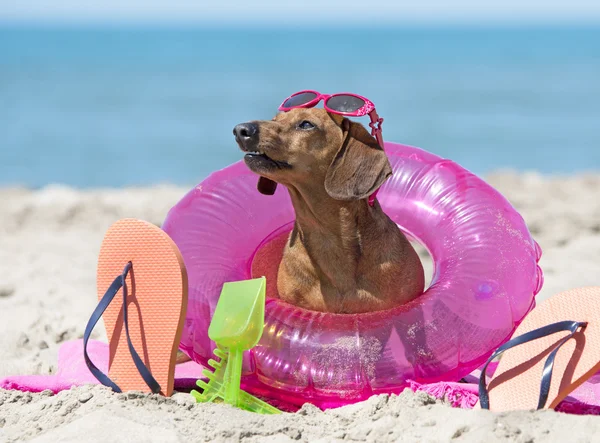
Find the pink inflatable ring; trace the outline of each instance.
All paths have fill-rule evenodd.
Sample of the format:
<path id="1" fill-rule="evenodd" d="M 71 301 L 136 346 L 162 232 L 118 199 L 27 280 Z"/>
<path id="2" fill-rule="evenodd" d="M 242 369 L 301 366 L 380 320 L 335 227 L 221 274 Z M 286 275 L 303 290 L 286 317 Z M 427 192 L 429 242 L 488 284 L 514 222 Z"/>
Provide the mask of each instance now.
<path id="1" fill-rule="evenodd" d="M 323 408 L 334 407 L 365 399 L 374 394 L 401 392 L 409 380 L 427 382 L 458 380 L 480 366 L 496 348 L 506 340 L 534 304 L 534 296 L 542 286 L 542 273 L 537 264 L 542 253 L 531 236 L 522 218 L 503 196 L 486 183 L 457 164 L 417 148 L 386 142 L 386 150 L 395 173 L 381 188 L 378 198 L 384 210 L 408 236 L 424 245 L 433 257 L 435 269 L 431 285 L 424 294 L 409 304 L 390 310 L 366 314 L 327 314 L 300 309 L 275 298 L 267 299 L 264 333 L 259 345 L 244 355 L 243 388 L 253 393 L 297 405 L 310 402 Z M 210 176 L 186 195 L 169 213 L 163 227 L 181 250 L 189 274 L 189 304 L 180 347 L 194 360 L 206 366 L 215 346 L 206 333 L 224 282 L 252 279 L 251 266 L 257 253 L 290 230 L 294 220 L 294 212 L 286 189 L 280 186 L 274 196 L 263 196 L 256 191 L 257 178 L 241 161 Z"/>

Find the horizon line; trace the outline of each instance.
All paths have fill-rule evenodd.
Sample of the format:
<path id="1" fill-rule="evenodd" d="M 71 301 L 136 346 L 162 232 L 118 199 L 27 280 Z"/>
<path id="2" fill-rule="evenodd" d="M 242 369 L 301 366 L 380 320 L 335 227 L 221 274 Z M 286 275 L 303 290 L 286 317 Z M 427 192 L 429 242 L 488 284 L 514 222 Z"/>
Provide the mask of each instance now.
<path id="1" fill-rule="evenodd" d="M 600 17 L 564 18 L 557 19 L 541 18 L 504 19 L 490 17 L 486 19 L 443 19 L 377 20 L 377 23 L 366 24 L 364 19 L 356 22 L 347 20 L 342 23 L 335 20 L 320 20 L 309 23 L 300 23 L 291 26 L 276 20 L 254 20 L 250 22 L 239 20 L 205 20 L 190 18 L 160 20 L 144 19 L 105 19 L 101 18 L 91 19 L 60 19 L 56 18 L 34 19 L 9 19 L 0 16 L 0 26 L 71 27 L 166 27 L 204 27 L 208 29 L 220 28 L 224 29 L 233 28 L 253 30 L 268 26 L 272 29 L 282 28 L 294 30 L 310 29 L 328 27 L 334 29 L 345 28 L 349 25 L 361 24 L 363 30 L 389 29 L 394 27 L 411 28 L 442 27 L 454 28 L 459 27 L 481 28 L 490 27 L 545 27 L 600 26 Z"/>

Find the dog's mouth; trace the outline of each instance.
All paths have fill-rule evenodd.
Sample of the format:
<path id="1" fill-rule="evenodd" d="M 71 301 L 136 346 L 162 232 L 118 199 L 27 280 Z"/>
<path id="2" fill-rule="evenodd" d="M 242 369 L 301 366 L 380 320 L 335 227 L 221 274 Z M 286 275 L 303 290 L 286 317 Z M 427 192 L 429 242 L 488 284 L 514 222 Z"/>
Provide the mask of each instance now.
<path id="1" fill-rule="evenodd" d="M 263 152 L 259 150 L 243 150 L 245 154 L 244 159 L 247 165 L 252 169 L 263 169 L 267 168 L 270 169 L 276 168 L 281 169 L 287 169 L 292 168 L 290 164 L 286 162 L 273 159 Z"/>

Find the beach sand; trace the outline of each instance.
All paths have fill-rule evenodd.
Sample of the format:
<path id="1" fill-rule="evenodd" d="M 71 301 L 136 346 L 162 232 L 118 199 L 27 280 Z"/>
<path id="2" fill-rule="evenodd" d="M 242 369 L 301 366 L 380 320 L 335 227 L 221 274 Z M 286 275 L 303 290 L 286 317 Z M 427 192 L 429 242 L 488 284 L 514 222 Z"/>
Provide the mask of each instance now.
<path id="1" fill-rule="evenodd" d="M 379 396 L 362 403 L 325 412 L 308 405 L 295 414 L 261 416 L 216 404 L 200 405 L 194 403 L 188 394 L 179 393 L 168 399 L 136 393 L 114 394 L 104 387 L 86 386 L 52 395 L 47 393 L 33 394 L 0 390 L 0 441 L 77 442 L 82 441 L 101 442 L 242 441 L 247 442 L 324 441 L 452 441 L 570 441 L 575 442 L 598 441 L 600 433 L 600 417 L 567 415 L 548 411 L 499 414 L 455 409 L 422 393 L 405 392 L 398 396 Z M 62 342 L 82 337 L 85 325 L 96 303 L 95 276 L 97 255 L 104 232 L 114 221 L 124 217 L 136 217 L 160 225 L 169 209 L 182 197 L 187 189 L 171 186 L 83 191 L 57 186 L 35 190 L 0 188 L 0 376 L 53 373 L 56 369 L 57 351 Z M 537 299 L 542 300 L 557 292 L 575 287 L 600 284 L 600 175 L 580 175 L 569 177 L 546 177 L 533 173 L 500 172 L 488 176 L 486 180 L 503 193 L 521 213 L 543 250 L 541 264 L 545 275 L 545 285 Z M 103 327 L 99 324 L 93 338 L 105 339 Z"/>

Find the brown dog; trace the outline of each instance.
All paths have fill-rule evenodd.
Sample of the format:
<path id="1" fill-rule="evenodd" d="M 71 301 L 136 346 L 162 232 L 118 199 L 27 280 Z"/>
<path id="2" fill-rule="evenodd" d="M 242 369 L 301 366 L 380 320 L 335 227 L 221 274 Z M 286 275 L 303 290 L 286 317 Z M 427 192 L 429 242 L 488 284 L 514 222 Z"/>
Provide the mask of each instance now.
<path id="1" fill-rule="evenodd" d="M 252 171 L 261 176 L 258 189 L 265 194 L 274 192 L 275 182 L 287 186 L 296 215 L 296 221 L 285 248 L 278 272 L 277 287 L 280 298 L 297 306 L 317 311 L 341 313 L 360 313 L 386 309 L 406 303 L 420 295 L 424 288 L 424 271 L 417 254 L 399 228 L 382 210 L 378 202 L 369 207 L 368 198 L 393 172 L 385 153 L 362 125 L 321 109 L 295 109 L 278 115 L 271 121 L 256 121 L 237 125 L 234 130 L 236 140 L 245 154 L 245 162 Z"/>

